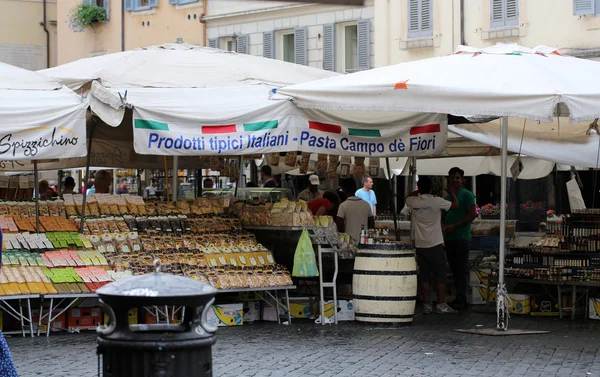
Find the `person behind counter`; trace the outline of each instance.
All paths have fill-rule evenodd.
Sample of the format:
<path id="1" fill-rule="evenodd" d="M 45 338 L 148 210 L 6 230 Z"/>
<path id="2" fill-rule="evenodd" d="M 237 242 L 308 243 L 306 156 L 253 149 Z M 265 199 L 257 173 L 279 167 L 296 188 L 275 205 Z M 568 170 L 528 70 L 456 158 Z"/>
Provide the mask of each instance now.
<path id="1" fill-rule="evenodd" d="M 69 176 L 70 177 L 66 177 L 63 185 L 63 189 L 61 193 L 61 197 L 66 194 L 74 194 L 75 192 L 75 182 L 74 178 Z"/>
<path id="2" fill-rule="evenodd" d="M 38 185 L 39 197 L 41 199 L 50 199 L 54 196 L 54 192 L 50 187 L 49 183 L 45 180 L 41 180 Z"/>
<path id="3" fill-rule="evenodd" d="M 116 193 L 117 195 L 126 194 L 130 193 L 129 192 L 129 189 L 127 179 L 126 180 L 125 178 L 121 180 L 121 183 L 118 188 L 117 186 Z"/>
<path id="4" fill-rule="evenodd" d="M 272 170 L 270 166 L 266 165 L 261 167 L 261 180 L 263 183 L 263 187 L 268 188 L 275 188 L 278 186 L 277 185 L 272 175 Z"/>
<path id="5" fill-rule="evenodd" d="M 452 271 L 457 291 L 456 300 L 452 303 L 453 309 L 461 309 L 466 308 L 467 304 L 466 296 L 470 271 L 468 264 L 470 248 L 471 232 L 471 223 L 477 216 L 475 201 L 473 194 L 463 187 L 464 179 L 464 171 L 456 166 L 450 169 L 448 176 L 448 188 L 454 190 L 459 204 L 458 208 L 448 211 L 444 218 L 444 230 L 446 251 L 448 262 Z M 445 197 L 448 201 L 449 196 Z"/>
<path id="6" fill-rule="evenodd" d="M 369 203 L 374 216 L 376 216 L 376 209 L 377 201 L 375 193 L 373 190 L 373 181 L 371 177 L 365 177 L 362 179 L 363 187 L 357 190 L 355 194 L 356 196 Z"/>
<path id="7" fill-rule="evenodd" d="M 315 200 L 323 198 L 324 191 L 320 190 L 319 187 L 320 181 L 318 176 L 313 174 L 309 176 L 309 187 L 301 192 L 298 197 L 298 200 L 303 200 L 307 202 L 307 203 Z"/>
<path id="8" fill-rule="evenodd" d="M 406 206 L 410 208 L 414 221 L 414 238 L 421 290 L 424 300 L 424 313 L 429 314 L 434 311 L 430 299 L 430 281 L 436 285 L 437 293 L 436 313 L 440 314 L 457 313 L 457 311 L 448 306 L 446 302 L 446 286 L 445 281 L 447 274 L 447 264 L 444 246 L 444 241 L 441 224 L 441 211 L 453 210 L 458 208 L 458 202 L 454 192 L 454 188 L 449 187 L 448 192 L 452 202 L 430 194 L 432 186 L 430 176 L 419 176 L 418 189 L 407 196 L 405 200 Z"/>
<path id="9" fill-rule="evenodd" d="M 94 180 L 94 185 L 88 190 L 87 194 L 88 196 L 96 194 L 96 193 L 101 194 L 109 193 L 110 191 L 111 179 L 111 175 L 108 171 L 104 170 L 100 170 L 95 173 Z"/>
<path id="10" fill-rule="evenodd" d="M 325 191 L 322 198 L 313 200 L 308 203 L 308 207 L 311 212 L 314 216 L 333 216 L 335 219 L 340 202 L 340 200 L 336 193 L 329 191 Z"/>
<path id="11" fill-rule="evenodd" d="M 374 228 L 374 219 L 371 207 L 367 202 L 355 196 L 357 188 L 354 180 L 350 178 L 341 181 L 341 186 L 343 194 L 346 199 L 339 207 L 336 218 L 336 222 L 339 232 L 344 233 L 348 233 L 352 238 L 355 244 L 358 244 L 360 237 L 361 229 Z"/>
<path id="12" fill-rule="evenodd" d="M 213 188 L 214 186 L 214 181 L 210 178 L 208 178 L 203 181 L 203 188 Z"/>

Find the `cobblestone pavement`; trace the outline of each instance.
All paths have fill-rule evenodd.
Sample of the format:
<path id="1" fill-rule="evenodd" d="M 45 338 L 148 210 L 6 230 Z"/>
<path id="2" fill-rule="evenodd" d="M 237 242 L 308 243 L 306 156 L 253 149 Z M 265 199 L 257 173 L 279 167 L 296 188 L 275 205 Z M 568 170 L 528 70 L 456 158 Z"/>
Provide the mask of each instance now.
<path id="1" fill-rule="evenodd" d="M 334 326 L 322 326 L 307 322 L 295 321 L 291 326 L 263 323 L 234 328 L 219 328 L 218 341 L 213 351 L 215 377 L 255 376 L 439 376 L 600 376 L 600 322 L 588 321 L 575 322 L 550 318 L 514 317 L 510 319 L 510 328 L 553 331 L 546 335 L 495 337 L 459 333 L 452 330 L 459 328 L 494 327 L 495 316 L 487 314 L 466 313 L 459 315 L 433 315 L 418 317 L 413 326 L 399 329 L 379 328 L 349 322 Z M 67 335 L 53 334 L 49 339 L 10 337 L 8 341 L 20 376 L 73 377 L 97 375 L 97 360 L 95 352 L 95 333 L 89 333 Z"/>

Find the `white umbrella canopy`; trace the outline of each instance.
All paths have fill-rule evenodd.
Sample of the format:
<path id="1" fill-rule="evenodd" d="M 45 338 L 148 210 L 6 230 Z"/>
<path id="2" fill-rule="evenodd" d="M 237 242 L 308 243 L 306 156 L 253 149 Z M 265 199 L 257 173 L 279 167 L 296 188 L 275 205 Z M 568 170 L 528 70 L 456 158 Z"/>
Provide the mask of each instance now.
<path id="1" fill-rule="evenodd" d="M 0 160 L 8 161 L 58 158 L 63 157 L 80 157 L 86 155 L 86 112 L 88 104 L 79 96 L 53 79 L 40 74 L 6 64 L 0 62 L 0 118 L 2 122 L 2 128 L 0 132 Z"/>
<path id="2" fill-rule="evenodd" d="M 348 110 L 432 112 L 466 116 L 509 116 L 551 122 L 558 103 L 562 103 L 569 109 L 571 122 L 579 122 L 600 117 L 600 62 L 591 61 L 562 55 L 554 48 L 542 46 L 531 49 L 513 44 L 500 44 L 486 48 L 458 47 L 455 54 L 399 64 L 332 78 L 285 87 L 277 90 L 279 95 L 292 97 L 295 103 L 302 108 L 329 110 Z"/>
<path id="3" fill-rule="evenodd" d="M 233 155 L 293 151 L 360 156 L 381 156 L 414 153 L 423 156 L 444 153 L 446 138 L 447 120 L 445 115 L 389 112 L 374 119 L 369 113 L 319 112 L 299 109 L 289 101 L 270 101 L 269 96 L 277 87 L 341 75 L 337 73 L 281 61 L 209 48 L 178 44 L 168 44 L 93 58 L 84 59 L 42 72 L 77 88 L 92 82 L 90 100 L 91 109 L 108 125 L 117 126 L 123 122 L 126 107 L 133 107 L 134 149 L 138 154 L 172 155 Z"/>

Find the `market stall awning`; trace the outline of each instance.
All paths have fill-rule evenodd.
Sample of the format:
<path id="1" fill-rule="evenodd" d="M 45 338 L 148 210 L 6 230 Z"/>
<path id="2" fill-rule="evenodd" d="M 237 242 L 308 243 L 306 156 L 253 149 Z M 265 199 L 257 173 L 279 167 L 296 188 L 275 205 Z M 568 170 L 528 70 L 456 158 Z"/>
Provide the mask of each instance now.
<path id="1" fill-rule="evenodd" d="M 281 61 L 220 50 L 183 44 L 166 44 L 88 59 L 84 59 L 42 72 L 78 88 L 92 81 L 90 103 L 93 111 L 107 124 L 117 126 L 123 122 L 126 108 L 133 108 L 133 121 L 135 151 L 140 154 L 159 155 L 232 155 L 294 151 L 357 156 L 436 155 L 444 152 L 447 129 L 447 119 L 445 115 L 396 112 L 382 114 L 375 119 L 369 114 L 358 112 L 317 112 L 299 109 L 288 101 L 269 101 L 269 95 L 280 86 L 339 76 L 337 73 Z"/>
<path id="2" fill-rule="evenodd" d="M 53 158 L 86 156 L 85 123 L 86 110 L 88 105 L 81 97 L 52 79 L 40 74 L 6 64 L 0 62 L 0 118 L 2 122 L 2 128 L 0 132 L 0 164 L 4 161 L 29 160 L 33 159 L 40 160 Z"/>
<path id="3" fill-rule="evenodd" d="M 468 116 L 511 116 L 548 122 L 552 121 L 558 103 L 564 103 L 570 113 L 571 122 L 579 122 L 600 117 L 600 63 L 583 59 L 561 56 L 555 48 L 540 46 L 532 49 L 512 44 L 499 44 L 495 46 L 479 49 L 460 45 L 455 54 L 393 65 L 341 76 L 284 87 L 277 91 L 282 97 L 289 96 L 299 107 L 323 110 L 405 111 L 450 114 Z"/>

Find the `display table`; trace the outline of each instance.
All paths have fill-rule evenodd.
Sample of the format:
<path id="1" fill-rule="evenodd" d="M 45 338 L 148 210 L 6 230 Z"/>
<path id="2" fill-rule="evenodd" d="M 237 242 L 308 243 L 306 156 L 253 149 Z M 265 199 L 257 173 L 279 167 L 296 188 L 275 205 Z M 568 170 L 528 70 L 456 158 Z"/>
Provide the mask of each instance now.
<path id="1" fill-rule="evenodd" d="M 25 336 L 25 325 L 28 324 L 29 328 L 30 336 L 33 337 L 33 322 L 31 306 L 31 299 L 35 299 L 40 298 L 40 294 L 30 294 L 26 295 L 2 296 L 0 298 L 0 307 L 5 310 L 7 314 L 20 321 L 21 325 L 21 333 L 24 338 Z M 23 314 L 23 308 L 22 303 L 23 299 L 27 305 L 27 313 Z M 17 301 L 17 307 L 13 306 L 12 301 Z"/>
<path id="2" fill-rule="evenodd" d="M 600 283 L 596 282 L 568 281 L 556 281 L 520 278 L 508 276 L 505 276 L 505 281 L 510 281 L 516 283 L 536 284 L 541 286 L 552 298 L 554 298 L 553 294 L 547 289 L 547 286 L 555 286 L 557 290 L 556 300 L 559 306 L 559 318 L 563 319 L 562 293 L 568 291 L 570 288 L 572 298 L 571 319 L 574 320 L 576 316 L 576 303 L 585 296 L 585 319 L 588 315 L 589 297 L 589 290 L 592 288 L 596 288 L 600 287 Z M 488 297 L 486 297 L 486 301 L 489 305 L 489 300 L 491 293 L 491 289 L 497 285 L 498 281 L 498 277 L 490 277 L 488 280 Z M 584 292 L 578 300 L 577 296 L 577 287 L 582 287 Z"/>

